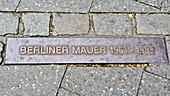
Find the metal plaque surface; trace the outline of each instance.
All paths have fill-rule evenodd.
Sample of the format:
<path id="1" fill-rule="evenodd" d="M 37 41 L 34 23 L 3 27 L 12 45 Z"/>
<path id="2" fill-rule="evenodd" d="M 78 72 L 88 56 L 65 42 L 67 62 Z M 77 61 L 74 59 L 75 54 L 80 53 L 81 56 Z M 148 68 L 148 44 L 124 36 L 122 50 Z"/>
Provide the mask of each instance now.
<path id="1" fill-rule="evenodd" d="M 7 41 L 6 59 L 5 63 L 8 64 L 37 64 L 56 63 L 161 63 L 168 62 L 165 43 L 164 38 L 8 38 Z"/>

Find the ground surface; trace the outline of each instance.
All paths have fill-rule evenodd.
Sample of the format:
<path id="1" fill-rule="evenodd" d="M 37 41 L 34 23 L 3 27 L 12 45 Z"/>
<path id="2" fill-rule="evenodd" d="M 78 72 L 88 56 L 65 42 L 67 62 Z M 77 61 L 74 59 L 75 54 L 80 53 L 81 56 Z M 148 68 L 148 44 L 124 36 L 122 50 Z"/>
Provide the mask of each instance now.
<path id="1" fill-rule="evenodd" d="M 0 76 L 0 96 L 78 96 L 149 96 L 170 96 L 170 64 L 130 64 L 132 65 L 122 64 L 117 65 L 111 64 L 106 67 L 100 67 L 99 65 L 82 67 L 85 65 L 74 66 L 70 64 L 56 65 L 58 64 L 40 65 L 5 65 L 6 40 L 9 37 L 54 37 L 67 37 L 71 38 L 82 37 L 102 37 L 106 38 L 123 37 L 164 37 L 166 40 L 168 55 L 170 54 L 170 14 L 169 16 L 170 8 L 170 0 L 0 0 Z"/>

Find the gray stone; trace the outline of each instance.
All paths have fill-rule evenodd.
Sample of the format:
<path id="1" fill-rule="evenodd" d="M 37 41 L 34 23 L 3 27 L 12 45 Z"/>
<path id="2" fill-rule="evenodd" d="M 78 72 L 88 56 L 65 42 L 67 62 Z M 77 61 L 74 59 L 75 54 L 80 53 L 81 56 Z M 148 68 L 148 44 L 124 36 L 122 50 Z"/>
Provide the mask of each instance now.
<path id="1" fill-rule="evenodd" d="M 0 11 L 15 11 L 16 8 L 20 0 L 0 0 Z"/>
<path id="2" fill-rule="evenodd" d="M 18 25 L 19 17 L 11 14 L 1 13 L 0 14 L 0 35 L 11 34 L 17 34 Z"/>
<path id="3" fill-rule="evenodd" d="M 83 96 L 85 95 L 86 96 L 136 96 L 137 90 L 139 83 L 142 70 L 141 68 L 115 68 L 89 67 L 69 67 L 67 70 L 67 72 L 63 81 L 62 86 L 63 87 L 78 93 Z"/>
<path id="4" fill-rule="evenodd" d="M 78 12 L 87 13 L 89 10 L 92 0 L 69 0 L 65 1 L 61 0 L 40 0 L 42 1 L 38 0 L 22 0 L 19 6 L 18 11 L 36 11 L 51 12 Z"/>
<path id="5" fill-rule="evenodd" d="M 164 38 L 8 38 L 7 41 L 7 47 L 5 63 L 8 64 L 25 64 L 49 63 L 147 63 L 168 63 L 168 57 L 166 52 L 166 48 Z"/>
<path id="6" fill-rule="evenodd" d="M 159 14 L 143 15 L 138 14 L 136 15 L 137 25 L 137 32 L 140 34 L 161 34 L 165 35 L 170 34 L 170 21 L 169 23 L 170 19 L 170 15 L 166 14 Z"/>
<path id="7" fill-rule="evenodd" d="M 87 34 L 89 30 L 89 18 L 88 14 L 55 14 L 54 17 L 54 27 L 55 27 L 53 35 L 60 34 L 58 35 L 63 35 L 67 34 L 71 35 L 80 34 Z"/>
<path id="8" fill-rule="evenodd" d="M 3 45 L 0 41 L 0 65 L 2 61 L 2 53 L 3 49 Z"/>
<path id="9" fill-rule="evenodd" d="M 50 14 L 46 13 L 48 14 L 40 13 L 36 14 L 38 13 L 30 13 L 28 14 L 23 14 L 22 17 L 24 25 L 25 30 L 24 35 L 35 36 L 48 36 L 49 34 L 49 26 L 50 18 Z"/>
<path id="10" fill-rule="evenodd" d="M 0 66 L 0 78 L 1 76 L 0 82 L 1 88 L 0 86 L 1 93 L 0 91 L 0 96 L 56 96 L 56 93 L 58 89 L 62 77 L 66 67 L 64 65 L 54 66 L 50 65 L 46 66 L 40 66 L 42 65 L 36 66 L 31 66 L 25 65 L 23 66 Z"/>
<path id="11" fill-rule="evenodd" d="M 116 15 L 110 14 L 106 14 L 108 15 L 94 15 L 93 19 L 94 23 L 95 33 L 98 35 L 123 35 L 127 36 L 132 35 L 132 23 L 129 17 L 128 16 Z"/>
<path id="12" fill-rule="evenodd" d="M 145 72 L 143 76 L 143 78 L 141 82 L 140 88 L 138 96 L 169 96 L 170 92 L 170 80 L 159 77 Z"/>
<path id="13" fill-rule="evenodd" d="M 161 11 L 162 12 L 170 12 L 170 0 L 163 0 Z"/>
<path id="14" fill-rule="evenodd" d="M 159 10 L 153 7 L 140 3 L 134 0 L 94 0 L 93 6 L 92 7 L 91 12 L 158 12 Z"/>
<path id="15" fill-rule="evenodd" d="M 152 73 L 163 77 L 168 78 L 170 79 L 170 71 L 169 73 L 170 68 L 170 64 L 164 64 L 162 65 L 154 65 L 147 67 L 147 69 L 146 70 Z"/>
<path id="16" fill-rule="evenodd" d="M 56 96 L 80 96 L 73 93 L 68 90 L 66 90 L 62 88 L 59 89 L 59 94 Z"/>
<path id="17" fill-rule="evenodd" d="M 147 4 L 154 6 L 158 8 L 162 7 L 161 6 L 161 4 L 162 0 L 138 0 L 140 1 Z"/>

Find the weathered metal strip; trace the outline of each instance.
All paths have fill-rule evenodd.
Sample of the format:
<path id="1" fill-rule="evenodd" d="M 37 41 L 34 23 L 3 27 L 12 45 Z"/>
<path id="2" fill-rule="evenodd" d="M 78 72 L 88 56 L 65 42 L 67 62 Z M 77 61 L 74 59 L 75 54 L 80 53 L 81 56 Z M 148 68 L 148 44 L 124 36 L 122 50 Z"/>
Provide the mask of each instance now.
<path id="1" fill-rule="evenodd" d="M 8 38 L 7 41 L 6 62 L 4 63 L 9 64 L 37 64 L 56 63 L 161 63 L 168 62 L 166 51 L 166 48 L 164 38 Z"/>

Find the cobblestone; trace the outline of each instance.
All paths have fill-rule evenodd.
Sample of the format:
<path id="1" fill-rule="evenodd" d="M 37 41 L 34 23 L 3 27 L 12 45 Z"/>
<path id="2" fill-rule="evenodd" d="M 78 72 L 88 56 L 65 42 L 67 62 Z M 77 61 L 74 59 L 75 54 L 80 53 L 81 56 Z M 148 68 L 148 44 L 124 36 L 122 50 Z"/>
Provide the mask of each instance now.
<path id="1" fill-rule="evenodd" d="M 82 34 L 87 34 L 89 30 L 89 16 L 86 14 L 87 15 L 83 14 L 55 14 L 54 17 L 54 27 L 55 27 L 53 35 L 57 35 L 57 34 L 61 35 L 65 35 L 67 34 L 71 35 Z"/>
<path id="2" fill-rule="evenodd" d="M 0 14 L 0 35 L 11 34 L 9 33 L 13 34 L 17 34 L 18 25 L 19 17 L 11 14 L 1 13 Z"/>
<path id="3" fill-rule="evenodd" d="M 0 91 L 0 96 L 55 96 L 60 82 L 65 69 L 65 66 L 1 66 L 0 69 L 0 77 L 1 77 L 0 82 L 1 88 L 0 86 L 1 93 Z"/>
<path id="4" fill-rule="evenodd" d="M 109 14 L 107 15 L 94 15 L 93 19 L 94 21 L 94 25 L 95 33 L 98 35 L 120 35 L 118 36 L 123 35 L 129 36 L 127 35 L 132 35 L 132 23 L 128 16 L 115 15 Z"/>
<path id="5" fill-rule="evenodd" d="M 65 90 L 61 88 L 59 91 L 59 94 L 56 96 L 80 96 L 72 93 L 72 92 Z"/>
<path id="6" fill-rule="evenodd" d="M 69 0 L 65 1 L 61 0 L 35 0 L 29 1 L 31 0 L 22 0 L 19 7 L 17 11 L 36 11 L 51 12 L 78 12 L 87 13 L 89 11 L 90 5 L 92 0 Z"/>
<path id="7" fill-rule="evenodd" d="M 161 12 L 170 12 L 170 0 L 163 0 L 163 2 Z"/>
<path id="8" fill-rule="evenodd" d="M 35 36 L 48 36 L 49 34 L 49 26 L 50 18 L 50 14 L 46 14 L 40 13 L 39 14 L 35 13 L 31 13 L 27 14 L 23 14 L 22 17 L 24 25 L 25 30 L 24 35 Z"/>
<path id="9" fill-rule="evenodd" d="M 170 94 L 170 80 L 166 79 L 153 75 L 149 73 L 144 73 L 143 79 L 142 79 L 140 88 L 139 92 L 139 96 L 170 96 L 167 94 Z"/>
<path id="10" fill-rule="evenodd" d="M 158 12 L 159 10 L 153 7 L 140 3 L 134 0 L 94 0 L 93 6 L 92 7 L 91 12 Z"/>
<path id="11" fill-rule="evenodd" d="M 147 15 L 143 15 L 137 14 L 136 18 L 137 20 L 137 32 L 140 34 L 161 34 L 166 35 L 170 34 L 170 21 L 169 23 L 170 19 L 170 15 L 166 14 L 157 14 Z"/>
<path id="12" fill-rule="evenodd" d="M 0 41 L 0 65 L 2 61 L 2 53 L 3 49 L 3 45 Z"/>
<path id="13" fill-rule="evenodd" d="M 93 96 L 97 96 L 101 95 L 106 96 L 106 95 L 111 96 L 118 96 L 123 95 L 132 96 L 136 94 L 137 92 L 137 88 L 139 84 L 140 76 L 142 72 L 142 69 L 134 68 L 106 68 L 84 67 L 86 68 L 80 67 L 69 67 L 66 74 L 62 84 L 62 87 L 69 89 L 67 90 L 71 90 L 74 92 L 79 92 L 80 95 Z"/>
<path id="14" fill-rule="evenodd" d="M 16 8 L 20 0 L 0 0 L 0 11 L 15 11 Z"/>
<path id="15" fill-rule="evenodd" d="M 162 7 L 161 6 L 161 4 L 162 0 L 138 0 L 140 1 L 147 4 L 154 6 L 158 8 Z"/>
<path id="16" fill-rule="evenodd" d="M 154 65 L 147 67 L 147 69 L 146 70 L 152 73 L 163 77 L 168 78 L 170 79 L 170 73 L 169 72 L 170 68 L 170 64 L 161 64 L 163 65 L 159 65 L 155 66 L 157 65 L 154 66 Z"/>

